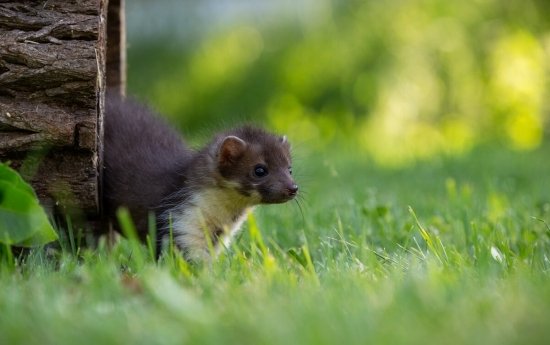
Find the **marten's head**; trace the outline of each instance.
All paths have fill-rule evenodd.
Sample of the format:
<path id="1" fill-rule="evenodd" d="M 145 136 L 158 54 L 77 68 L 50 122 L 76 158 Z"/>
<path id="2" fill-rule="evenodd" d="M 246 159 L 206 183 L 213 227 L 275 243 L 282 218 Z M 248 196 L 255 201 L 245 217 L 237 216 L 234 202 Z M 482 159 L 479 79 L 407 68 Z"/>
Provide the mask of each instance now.
<path id="1" fill-rule="evenodd" d="M 259 197 L 259 203 L 281 203 L 291 200 L 297 195 L 298 187 L 292 176 L 290 145 L 285 136 L 278 136 L 255 127 L 245 126 L 229 132 L 218 138 L 216 143 L 217 151 L 216 157 L 218 170 L 226 185 L 237 190 L 241 194 L 246 197 Z"/>

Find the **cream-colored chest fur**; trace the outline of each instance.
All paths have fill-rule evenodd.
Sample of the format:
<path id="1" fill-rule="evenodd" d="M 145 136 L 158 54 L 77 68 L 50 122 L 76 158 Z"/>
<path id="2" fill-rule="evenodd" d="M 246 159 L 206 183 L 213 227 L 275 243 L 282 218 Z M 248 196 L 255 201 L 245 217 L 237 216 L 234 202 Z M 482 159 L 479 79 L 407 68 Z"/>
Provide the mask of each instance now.
<path id="1" fill-rule="evenodd" d="M 245 197 L 233 189 L 221 188 L 208 188 L 193 194 L 189 200 L 171 212 L 174 241 L 177 247 L 183 250 L 188 258 L 194 260 L 204 260 L 210 258 L 210 252 L 206 236 L 211 237 L 216 253 L 230 244 L 231 239 L 239 230 L 246 216 L 247 211 L 256 203 L 257 196 Z"/>

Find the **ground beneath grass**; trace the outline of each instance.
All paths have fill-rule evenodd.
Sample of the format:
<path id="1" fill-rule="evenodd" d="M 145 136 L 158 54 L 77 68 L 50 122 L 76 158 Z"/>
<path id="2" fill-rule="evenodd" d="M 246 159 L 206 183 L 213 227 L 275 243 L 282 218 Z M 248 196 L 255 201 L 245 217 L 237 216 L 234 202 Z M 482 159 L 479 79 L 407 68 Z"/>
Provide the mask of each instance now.
<path id="1" fill-rule="evenodd" d="M 103 245 L 93 251 L 64 240 L 61 250 L 53 255 L 40 248 L 12 264 L 4 248 L 0 270 L 0 344 L 350 344 L 550 344 L 550 145 L 531 153 L 516 153 L 497 148 L 481 148 L 464 157 L 438 158 L 402 169 L 383 169 L 352 150 L 300 153 L 294 169 L 303 191 L 299 204 L 262 207 L 253 214 L 236 244 L 210 266 L 190 266 L 176 257 L 165 257 L 160 263 L 152 260 L 146 247 L 124 239 L 108 252 Z"/>

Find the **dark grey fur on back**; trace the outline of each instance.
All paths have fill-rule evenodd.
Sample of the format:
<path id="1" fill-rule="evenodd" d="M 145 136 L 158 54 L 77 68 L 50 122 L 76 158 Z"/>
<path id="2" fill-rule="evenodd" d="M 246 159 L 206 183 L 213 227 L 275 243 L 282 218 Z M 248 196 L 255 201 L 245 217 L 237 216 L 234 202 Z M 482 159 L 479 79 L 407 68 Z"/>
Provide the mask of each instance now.
<path id="1" fill-rule="evenodd" d="M 138 230 L 146 226 L 148 212 L 159 205 L 164 197 L 178 187 L 179 181 L 178 172 L 192 156 L 192 151 L 185 146 L 179 134 L 170 128 L 164 121 L 154 114 L 146 107 L 137 103 L 130 99 L 123 100 L 119 97 L 108 94 L 106 100 L 106 108 L 104 136 L 104 198 L 106 215 L 112 218 L 118 207 L 125 206 L 130 209 Z"/>

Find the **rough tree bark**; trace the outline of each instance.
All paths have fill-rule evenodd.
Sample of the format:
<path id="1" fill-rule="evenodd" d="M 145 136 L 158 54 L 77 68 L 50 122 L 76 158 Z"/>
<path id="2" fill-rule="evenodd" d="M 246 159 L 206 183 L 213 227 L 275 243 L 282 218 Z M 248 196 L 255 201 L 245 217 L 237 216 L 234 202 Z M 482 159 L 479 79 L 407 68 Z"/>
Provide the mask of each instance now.
<path id="1" fill-rule="evenodd" d="M 107 0 L 42 0 L 10 1 L 0 0 L 0 160 L 18 169 L 24 178 L 31 182 L 43 204 L 48 208 L 61 207 L 67 211 L 78 210 L 88 217 L 97 217 L 99 210 L 99 188 L 104 88 L 105 88 Z"/>

